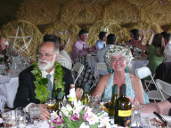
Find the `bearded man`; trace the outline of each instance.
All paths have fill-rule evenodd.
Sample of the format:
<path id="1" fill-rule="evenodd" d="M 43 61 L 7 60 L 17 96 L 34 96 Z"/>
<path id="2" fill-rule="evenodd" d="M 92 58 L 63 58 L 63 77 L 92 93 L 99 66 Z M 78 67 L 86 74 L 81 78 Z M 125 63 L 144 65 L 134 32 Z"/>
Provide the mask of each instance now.
<path id="1" fill-rule="evenodd" d="M 44 115 L 42 116 L 44 117 L 48 116 L 48 112 L 47 114 L 45 108 L 41 103 L 43 103 L 50 98 L 56 98 L 57 94 L 62 92 L 66 96 L 69 92 L 70 87 L 73 83 L 73 79 L 71 73 L 71 71 L 63 67 L 55 61 L 59 53 L 59 43 L 57 40 L 56 42 L 50 41 L 45 41 L 39 46 L 38 53 L 38 62 L 30 67 L 21 72 L 19 76 L 19 86 L 14 103 L 15 108 L 16 107 L 24 107 L 31 103 L 40 104 L 40 107 Z"/>

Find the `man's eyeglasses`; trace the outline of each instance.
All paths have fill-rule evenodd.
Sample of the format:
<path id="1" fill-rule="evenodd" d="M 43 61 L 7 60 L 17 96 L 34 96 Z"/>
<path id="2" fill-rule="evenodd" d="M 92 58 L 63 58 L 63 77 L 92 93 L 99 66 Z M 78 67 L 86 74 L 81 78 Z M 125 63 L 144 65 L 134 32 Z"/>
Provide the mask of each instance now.
<path id="1" fill-rule="evenodd" d="M 40 57 L 44 57 L 42 56 L 47 57 L 51 57 L 55 54 L 45 53 L 38 53 L 39 54 L 36 56 Z"/>

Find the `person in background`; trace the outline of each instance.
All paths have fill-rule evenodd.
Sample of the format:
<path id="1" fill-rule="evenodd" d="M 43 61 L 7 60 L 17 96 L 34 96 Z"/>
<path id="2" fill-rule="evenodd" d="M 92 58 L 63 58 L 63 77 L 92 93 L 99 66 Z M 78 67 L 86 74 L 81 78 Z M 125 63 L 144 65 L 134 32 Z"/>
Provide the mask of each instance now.
<path id="1" fill-rule="evenodd" d="M 86 41 L 87 41 L 88 37 L 88 31 L 87 31 L 83 29 L 81 29 L 78 35 L 79 37 L 79 38 L 73 46 L 72 51 L 71 55 L 72 53 L 72 60 L 74 61 L 80 57 L 85 56 L 87 55 L 89 48 L 89 46 Z"/>
<path id="2" fill-rule="evenodd" d="M 65 68 L 56 62 L 56 57 L 58 56 L 59 52 L 59 40 L 53 41 L 54 40 L 48 41 L 43 41 L 39 47 L 38 50 L 38 58 L 37 62 L 26 69 L 19 74 L 19 85 L 15 99 L 14 103 L 14 107 L 25 107 L 29 105 L 31 103 L 37 104 L 39 105 L 40 113 L 40 118 L 43 119 L 47 119 L 49 118 L 49 114 L 47 110 L 47 106 L 41 103 L 45 102 L 50 98 L 55 98 L 56 100 L 58 93 L 59 95 L 59 90 L 63 92 L 61 93 L 68 96 L 70 88 L 73 83 L 73 77 L 72 79 L 71 71 Z M 59 39 L 58 36 L 57 39 Z"/>
<path id="3" fill-rule="evenodd" d="M 138 102 L 142 104 L 147 103 L 149 102 L 148 97 L 145 93 L 140 79 L 135 76 L 135 75 L 125 72 L 125 70 L 127 66 L 131 61 L 133 57 L 131 52 L 130 49 L 127 48 L 122 46 L 114 45 L 107 50 L 105 56 L 105 60 L 106 64 L 114 70 L 114 72 L 106 75 L 102 76 L 100 80 L 92 94 L 94 96 L 100 96 L 102 99 L 102 101 L 107 101 L 111 99 L 112 95 L 112 87 L 115 83 L 118 87 L 120 87 L 124 84 L 126 84 L 126 96 L 130 98 L 132 102 L 134 101 Z"/>
<path id="4" fill-rule="evenodd" d="M 169 40 L 164 49 L 164 59 L 165 57 L 164 62 L 171 62 L 171 35 L 170 35 L 168 40 Z"/>
<path id="5" fill-rule="evenodd" d="M 8 62 L 9 58 L 7 54 L 7 49 L 9 48 L 9 44 L 6 38 L 5 38 L 1 36 L 0 37 L 0 62 L 1 64 L 5 64 L 7 69 L 8 68 L 9 68 Z"/>
<path id="6" fill-rule="evenodd" d="M 57 57 L 57 62 L 59 63 L 64 67 L 70 70 L 71 70 L 72 66 L 72 61 L 68 53 L 64 50 L 65 44 L 63 43 L 62 42 L 60 38 L 61 37 L 58 37 L 54 35 L 50 34 L 46 34 L 43 38 L 43 41 L 46 42 L 48 41 L 59 42 L 59 46 L 60 44 L 59 49 L 59 53 Z"/>
<path id="7" fill-rule="evenodd" d="M 105 62 L 104 59 L 105 54 L 106 52 L 110 47 L 111 46 L 116 44 L 116 36 L 114 34 L 110 34 L 107 36 L 106 47 L 103 48 L 97 51 L 97 58 L 98 62 Z"/>
<path id="8" fill-rule="evenodd" d="M 0 37 L 0 56 L 3 57 L 4 57 L 4 63 L 6 67 L 6 73 L 12 74 L 14 75 L 18 75 L 22 70 L 30 65 L 31 61 L 29 58 L 30 57 L 23 56 L 22 53 L 19 52 L 18 49 L 15 49 L 11 41 L 10 43 L 5 37 L 1 36 Z"/>
<path id="9" fill-rule="evenodd" d="M 106 44 L 106 42 L 107 32 L 104 32 L 102 31 L 100 32 L 98 38 L 99 36 L 99 40 L 96 41 L 96 49 L 97 51 L 103 49 L 101 48 L 105 48 Z"/>
<path id="10" fill-rule="evenodd" d="M 142 44 L 144 40 L 144 33 L 142 33 L 142 37 L 140 37 L 140 34 L 138 29 L 132 29 L 130 32 L 131 40 L 128 41 L 128 45 L 131 46 L 131 49 L 134 57 L 135 55 L 135 57 L 140 55 L 138 55 L 140 51 L 141 56 L 144 56 L 145 55 L 146 47 L 147 46 L 143 45 Z"/>
<path id="11" fill-rule="evenodd" d="M 165 47 L 167 45 L 170 39 L 171 34 L 167 32 L 165 32 L 165 31 L 160 34 L 163 36 L 165 44 Z"/>
<path id="12" fill-rule="evenodd" d="M 155 75 L 155 79 L 159 79 L 169 83 L 171 83 L 171 73 L 170 75 L 171 71 L 171 35 L 169 33 L 165 32 L 163 32 L 165 36 L 166 36 L 168 41 L 167 42 L 166 44 L 166 37 L 165 39 L 166 47 L 165 45 L 164 52 L 164 59 L 163 63 L 162 63 L 157 67 Z"/>
<path id="13" fill-rule="evenodd" d="M 164 62 L 159 65 L 156 70 L 155 75 L 155 79 L 159 79 L 169 83 L 171 84 L 171 61 L 169 62 Z"/>
<path id="14" fill-rule="evenodd" d="M 154 74 L 156 70 L 157 67 L 163 62 L 164 58 L 163 54 L 164 44 L 164 40 L 162 35 L 160 34 L 155 34 L 153 40 L 152 39 L 152 43 L 148 48 L 148 52 L 147 50 L 149 62 L 148 66 L 152 72 Z"/>
<path id="15" fill-rule="evenodd" d="M 0 37 L 0 52 L 2 52 L 6 50 L 9 46 L 9 43 L 7 39 L 1 36 Z"/>

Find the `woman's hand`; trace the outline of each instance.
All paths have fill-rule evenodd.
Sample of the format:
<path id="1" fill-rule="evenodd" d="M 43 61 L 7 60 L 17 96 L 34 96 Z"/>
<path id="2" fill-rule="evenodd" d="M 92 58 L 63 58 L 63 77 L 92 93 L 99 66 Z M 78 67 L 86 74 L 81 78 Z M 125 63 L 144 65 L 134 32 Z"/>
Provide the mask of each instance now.
<path id="1" fill-rule="evenodd" d="M 81 100 L 83 93 L 83 89 L 81 88 L 76 88 L 76 96 L 78 100 Z"/>
<path id="2" fill-rule="evenodd" d="M 47 109 L 47 105 L 43 104 L 39 104 L 38 107 L 39 105 L 40 113 L 40 119 L 43 120 L 48 120 L 50 116 L 50 114 Z"/>

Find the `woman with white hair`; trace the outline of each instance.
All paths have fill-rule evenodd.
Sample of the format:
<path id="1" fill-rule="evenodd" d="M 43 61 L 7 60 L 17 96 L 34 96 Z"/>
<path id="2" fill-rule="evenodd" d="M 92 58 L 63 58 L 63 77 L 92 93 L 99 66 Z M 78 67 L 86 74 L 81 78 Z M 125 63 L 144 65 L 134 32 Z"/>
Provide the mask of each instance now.
<path id="1" fill-rule="evenodd" d="M 132 59 L 133 58 L 130 49 L 123 47 L 124 46 L 113 45 L 107 50 L 105 56 L 105 60 L 108 66 L 114 70 L 114 72 L 103 76 L 100 80 L 92 94 L 94 96 L 101 96 L 103 102 L 111 99 L 112 95 L 112 87 L 115 83 L 118 87 L 120 87 L 124 84 L 126 84 L 126 96 L 129 97 L 132 102 L 134 101 L 138 102 L 142 104 L 147 103 L 149 102 L 148 97 L 145 93 L 143 89 L 142 84 L 139 78 L 138 78 L 134 75 L 126 72 L 126 68 Z"/>

